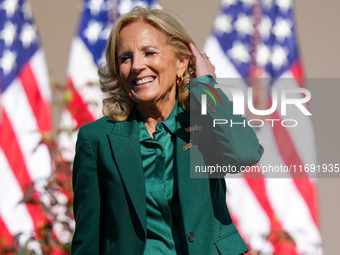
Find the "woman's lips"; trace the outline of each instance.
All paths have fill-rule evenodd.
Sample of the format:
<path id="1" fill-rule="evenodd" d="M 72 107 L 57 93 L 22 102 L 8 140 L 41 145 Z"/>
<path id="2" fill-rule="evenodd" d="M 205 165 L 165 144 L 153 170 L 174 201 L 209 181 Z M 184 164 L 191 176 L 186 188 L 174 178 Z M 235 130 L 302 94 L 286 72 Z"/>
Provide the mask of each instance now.
<path id="1" fill-rule="evenodd" d="M 152 83 L 156 80 L 156 77 L 153 77 L 149 76 L 147 77 L 139 78 L 134 80 L 133 83 L 135 86 L 139 87 L 143 87 L 147 86 Z"/>

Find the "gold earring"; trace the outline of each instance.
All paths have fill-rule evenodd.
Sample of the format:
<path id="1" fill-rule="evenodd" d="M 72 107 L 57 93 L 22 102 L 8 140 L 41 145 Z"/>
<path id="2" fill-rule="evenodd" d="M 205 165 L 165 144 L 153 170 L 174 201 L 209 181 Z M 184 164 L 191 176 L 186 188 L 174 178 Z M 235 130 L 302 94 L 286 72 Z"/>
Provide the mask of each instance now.
<path id="1" fill-rule="evenodd" d="M 184 76 L 180 75 L 177 77 L 177 81 L 176 82 L 178 86 L 181 86 L 183 82 L 183 77 Z"/>

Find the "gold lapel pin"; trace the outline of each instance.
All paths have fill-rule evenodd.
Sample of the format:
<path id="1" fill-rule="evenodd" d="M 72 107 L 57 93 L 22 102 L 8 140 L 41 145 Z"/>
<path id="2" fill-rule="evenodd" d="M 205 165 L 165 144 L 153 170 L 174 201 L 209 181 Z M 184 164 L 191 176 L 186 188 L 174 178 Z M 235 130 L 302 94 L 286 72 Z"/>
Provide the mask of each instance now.
<path id="1" fill-rule="evenodd" d="M 192 146 L 191 139 L 188 144 L 183 147 L 183 151 L 185 151 L 191 148 Z"/>
<path id="2" fill-rule="evenodd" d="M 201 131 L 202 129 L 202 127 L 197 125 L 196 123 L 196 125 L 188 128 L 185 128 L 186 132 L 190 132 Z"/>
<path id="3" fill-rule="evenodd" d="M 185 128 L 186 132 L 192 132 L 193 134 L 191 139 L 193 139 L 194 135 L 194 132 L 197 131 L 201 131 L 202 129 L 202 127 L 197 125 L 197 124 L 193 126 L 188 128 Z M 185 151 L 191 148 L 192 147 L 192 143 L 191 141 L 193 140 L 190 140 L 188 144 L 183 147 L 183 151 Z"/>

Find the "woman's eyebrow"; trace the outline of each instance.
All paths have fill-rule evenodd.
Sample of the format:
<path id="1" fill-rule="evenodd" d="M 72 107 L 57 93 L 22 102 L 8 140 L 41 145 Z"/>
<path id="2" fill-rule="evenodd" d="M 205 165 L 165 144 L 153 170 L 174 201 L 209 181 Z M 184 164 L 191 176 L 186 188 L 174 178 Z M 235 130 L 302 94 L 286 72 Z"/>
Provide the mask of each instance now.
<path id="1" fill-rule="evenodd" d="M 149 45 L 145 45 L 147 46 L 144 46 L 141 48 L 143 51 L 148 50 L 158 50 L 158 48 L 154 46 Z"/>
<path id="2" fill-rule="evenodd" d="M 146 46 L 142 46 L 141 49 L 142 51 L 151 50 L 159 50 L 156 46 L 148 45 L 144 45 Z M 118 57 L 124 55 L 130 54 L 133 51 L 129 50 L 125 50 L 121 52 L 118 52 Z"/>
<path id="3" fill-rule="evenodd" d="M 132 52 L 130 50 L 126 50 L 122 52 L 118 52 L 118 57 L 119 57 L 130 54 Z"/>

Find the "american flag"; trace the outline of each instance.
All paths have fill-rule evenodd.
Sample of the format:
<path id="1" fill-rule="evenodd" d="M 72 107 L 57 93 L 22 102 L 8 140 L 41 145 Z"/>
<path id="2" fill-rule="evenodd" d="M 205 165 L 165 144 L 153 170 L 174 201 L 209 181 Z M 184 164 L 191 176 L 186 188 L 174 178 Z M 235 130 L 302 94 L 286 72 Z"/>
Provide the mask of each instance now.
<path id="1" fill-rule="evenodd" d="M 243 91 L 250 85 L 256 90 L 256 86 L 266 91 L 264 101 L 271 101 L 269 89 L 273 87 L 280 87 L 280 81 L 284 78 L 291 78 L 295 88 L 303 86 L 300 79 L 303 75 L 301 63 L 298 52 L 293 10 L 294 4 L 293 0 L 221 0 L 220 9 L 214 21 L 213 32 L 207 39 L 204 49 L 212 62 L 216 67 L 217 78 L 237 78 L 244 79 Z M 318 221 L 318 213 L 315 181 L 306 174 L 303 179 L 291 174 L 290 178 L 245 178 L 240 178 L 226 179 L 228 189 L 227 196 L 227 203 L 236 224 L 244 239 L 252 251 L 258 251 L 262 254 L 322 254 L 321 237 Z M 259 163 L 263 165 L 302 165 L 306 163 L 315 163 L 316 159 L 314 135 L 310 116 L 292 116 L 299 119 L 297 128 L 286 128 L 281 125 L 272 126 L 268 123 L 257 130 L 257 135 L 265 150 L 263 157 Z M 246 82 L 248 77 L 257 78 L 271 78 L 275 81 L 266 87 L 260 84 L 250 84 Z M 271 119 L 283 119 L 280 113 L 276 111 L 272 114 Z"/>
<path id="2" fill-rule="evenodd" d="M 64 110 L 62 115 L 61 126 L 62 130 L 68 130 L 65 132 L 61 132 L 59 142 L 61 150 L 65 159 L 73 161 L 76 136 L 77 132 L 69 132 L 77 129 L 82 125 L 88 123 L 97 119 L 101 116 L 102 100 L 99 84 L 98 72 L 98 66 L 105 61 L 105 46 L 111 29 L 115 21 L 120 16 L 128 12 L 135 6 L 140 6 L 154 8 L 161 8 L 157 1 L 147 0 L 149 1 L 121 0 L 85 0 L 82 5 L 82 10 L 81 19 L 78 31 L 72 42 L 69 60 L 67 86 L 67 90 L 68 109 Z"/>
<path id="3" fill-rule="evenodd" d="M 46 223 L 45 214 L 39 205 L 20 203 L 27 188 L 34 183 L 37 189 L 41 188 L 45 180 L 51 173 L 52 166 L 48 149 L 44 144 L 40 144 L 45 132 L 50 131 L 52 123 L 49 104 L 51 97 L 47 67 L 43 51 L 39 46 L 39 39 L 36 26 L 32 20 L 32 14 L 29 4 L 22 0 L 0 0 L 0 80 L 1 84 L 0 109 L 0 208 L 0 242 L 6 246 L 10 245 L 14 236 L 20 233 L 19 242 L 22 246 L 33 234 L 33 230 Z M 37 193 L 35 198 L 40 199 Z"/>

